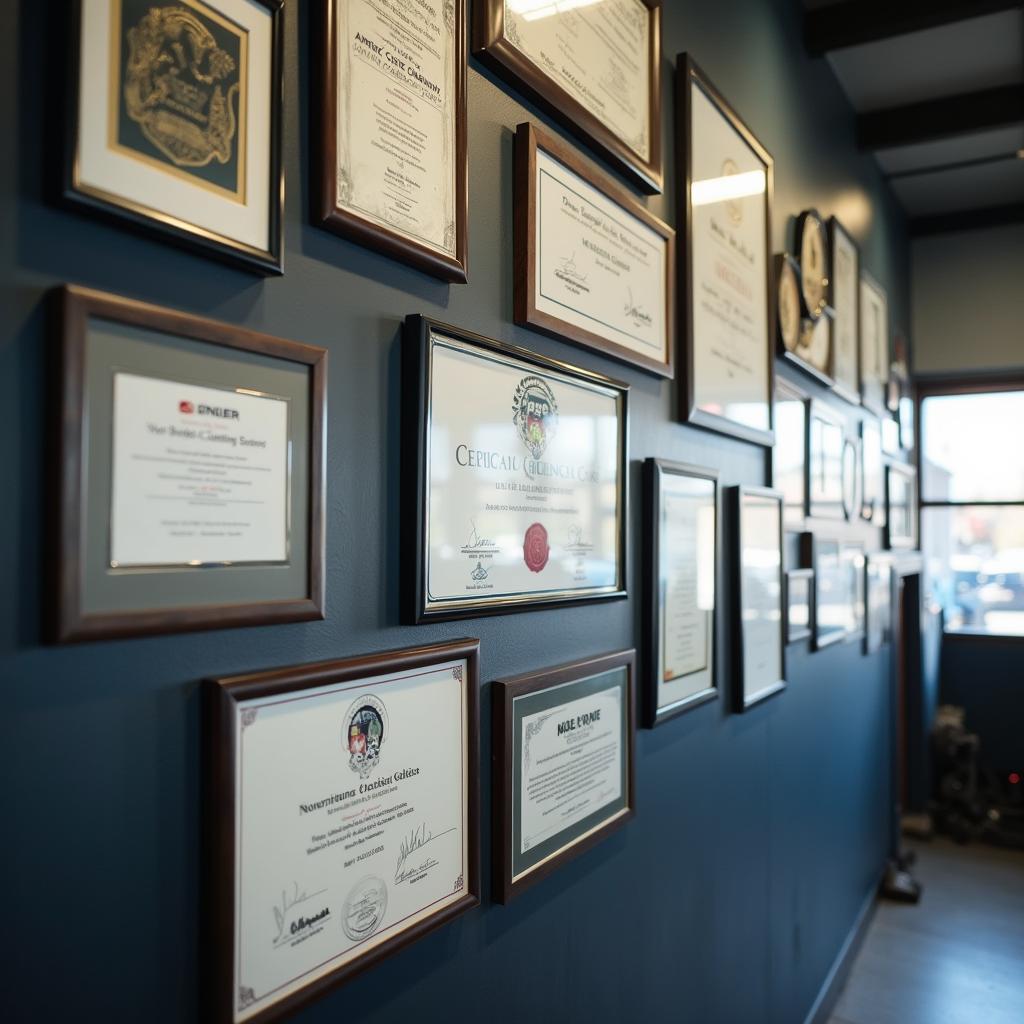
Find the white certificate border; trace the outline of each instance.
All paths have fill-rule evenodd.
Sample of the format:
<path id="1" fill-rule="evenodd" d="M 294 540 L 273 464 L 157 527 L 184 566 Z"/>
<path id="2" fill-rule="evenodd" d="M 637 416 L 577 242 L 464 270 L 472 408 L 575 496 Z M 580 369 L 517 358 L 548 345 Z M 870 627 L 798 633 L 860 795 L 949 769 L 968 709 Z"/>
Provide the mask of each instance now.
<path id="1" fill-rule="evenodd" d="M 232 936 L 233 979 L 231 993 L 233 1019 L 237 1022 L 245 1021 L 254 1014 L 275 1005 L 289 995 L 300 992 L 307 985 L 355 962 L 378 947 L 396 938 L 419 922 L 427 922 L 436 914 L 471 894 L 469 877 L 470 845 L 470 774 L 473 767 L 469 762 L 467 725 L 468 711 L 467 688 L 473 681 L 468 657 L 447 660 L 413 669 L 360 677 L 341 683 L 310 687 L 296 693 L 287 693 L 236 701 L 233 705 L 232 733 L 234 742 L 234 829 L 233 842 L 234 906 Z M 459 725 L 462 755 L 462 869 L 460 875 L 463 887 L 424 906 L 340 953 L 336 953 L 262 995 L 254 995 L 243 1007 L 239 1007 L 239 995 L 243 988 L 241 981 L 242 833 L 244 773 L 243 768 L 245 730 L 255 722 L 260 709 L 358 690 L 366 690 L 437 674 L 449 669 L 459 681 L 460 704 Z M 256 1005 L 285 990 L 263 1008 Z M 343 957 L 348 959 L 326 971 L 326 966 Z M 417 920 L 396 933 L 395 929 L 411 919 Z M 311 980 L 302 982 L 310 975 L 315 975 Z"/>
<path id="2" fill-rule="evenodd" d="M 417 598 L 419 615 L 442 614 L 448 609 L 455 611 L 471 610 L 479 614 L 503 610 L 508 607 L 528 608 L 532 604 L 549 604 L 559 601 L 574 601 L 626 595 L 626 549 L 624 525 L 628 504 L 628 431 L 626 391 L 593 379 L 587 371 L 579 371 L 579 376 L 559 369 L 543 358 L 504 350 L 500 343 L 489 345 L 460 339 L 445 332 L 441 326 L 427 324 L 426 410 L 423 449 L 423 481 L 420 487 L 422 510 L 420 569 L 423 575 L 421 591 Z M 512 367 L 525 367 L 529 371 L 574 387 L 584 387 L 604 394 L 615 401 L 618 427 L 617 436 L 619 451 L 616 463 L 616 528 L 617 582 L 608 585 L 514 592 L 482 598 L 434 598 L 429 594 L 430 544 L 430 480 L 433 390 L 433 354 L 438 344 L 474 357 Z"/>
<path id="3" fill-rule="evenodd" d="M 114 574 L 149 573 L 160 570 L 199 570 L 215 567 L 290 565 L 292 553 L 293 435 L 294 428 L 292 403 L 289 397 L 249 388 L 218 385 L 186 377 L 156 376 L 116 364 L 108 367 L 112 383 L 110 423 L 110 481 L 109 510 L 106 532 L 107 557 L 106 562 L 107 571 Z M 114 428 L 114 381 L 120 373 L 149 380 L 193 386 L 253 397 L 265 398 L 284 402 L 286 407 L 286 422 L 285 557 L 280 560 L 259 560 L 198 562 L 119 563 L 112 562 L 114 492 L 116 476 L 116 438 Z"/>

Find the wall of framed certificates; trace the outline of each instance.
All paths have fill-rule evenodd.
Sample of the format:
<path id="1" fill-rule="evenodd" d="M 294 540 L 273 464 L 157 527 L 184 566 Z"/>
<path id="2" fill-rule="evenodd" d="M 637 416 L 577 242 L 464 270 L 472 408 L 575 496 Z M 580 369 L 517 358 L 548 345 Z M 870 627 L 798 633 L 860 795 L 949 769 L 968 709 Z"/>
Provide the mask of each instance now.
<path id="1" fill-rule="evenodd" d="M 847 352 L 865 271 L 880 285 L 891 322 L 908 325 L 906 240 L 883 185 L 858 154 L 841 91 L 769 3 L 734 0 L 728 32 L 695 1 L 617 0 L 533 18 L 529 0 L 292 3 L 275 0 L 15 0 L 0 6 L 0 121 L 16 159 L 0 164 L 0 462 L 9 478 L 0 514 L 0 678 L 7 698 L 3 814 L 18 842 L 6 909 L 21 946 L 12 1016 L 54 1021 L 75 1014 L 176 1024 L 208 1009 L 230 1022 L 355 1015 L 383 1023 L 450 1016 L 454 999 L 473 1020 L 604 1019 L 631 974 L 630 1011 L 654 1020 L 685 991 L 696 1018 L 803 1020 L 855 918 L 886 839 L 885 603 L 882 513 L 895 511 L 892 558 L 913 541 L 912 480 L 885 471 L 909 457 L 858 424 L 894 420 Z M 828 531 L 864 577 L 862 641 L 811 648 L 816 587 L 799 560 L 799 533 Z M 831 386 L 778 354 L 774 266 L 780 252 L 793 258 L 797 322 L 826 323 L 803 347 L 832 347 Z M 551 179 L 535 207 L 534 277 L 516 256 L 521 130 Z M 802 263 L 831 268 L 840 231 L 855 245 L 817 320 L 807 316 Z M 808 480 L 808 420 L 819 405 L 839 424 L 838 459 Z M 667 98 L 685 75 L 685 52 L 699 71 L 689 135 Z M 592 759 L 595 790 L 554 774 L 577 748 Z M 858 444 L 854 462 L 853 516 L 844 507 L 843 449 Z M 811 955 L 773 975 L 798 928 Z M 551 829 L 545 813 L 567 796 L 576 810 Z M 736 934 L 768 936 L 737 962 Z M 753 509 L 734 505 L 734 485 L 784 493 L 746 492 Z M 810 882 L 800 866 L 827 852 Z M 787 446 L 773 473 L 772 435 Z M 776 899 L 801 885 L 807 901 Z"/>

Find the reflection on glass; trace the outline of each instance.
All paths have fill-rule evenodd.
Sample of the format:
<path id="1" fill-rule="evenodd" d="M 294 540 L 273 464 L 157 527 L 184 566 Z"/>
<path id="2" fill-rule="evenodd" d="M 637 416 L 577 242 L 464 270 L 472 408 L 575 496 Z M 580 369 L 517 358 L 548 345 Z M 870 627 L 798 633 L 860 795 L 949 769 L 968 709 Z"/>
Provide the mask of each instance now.
<path id="1" fill-rule="evenodd" d="M 784 520 L 787 526 L 802 528 L 804 518 L 805 498 L 805 443 L 806 405 L 803 399 L 788 392 L 776 389 L 775 424 L 776 439 L 773 451 L 774 466 L 773 485 L 784 494 Z"/>

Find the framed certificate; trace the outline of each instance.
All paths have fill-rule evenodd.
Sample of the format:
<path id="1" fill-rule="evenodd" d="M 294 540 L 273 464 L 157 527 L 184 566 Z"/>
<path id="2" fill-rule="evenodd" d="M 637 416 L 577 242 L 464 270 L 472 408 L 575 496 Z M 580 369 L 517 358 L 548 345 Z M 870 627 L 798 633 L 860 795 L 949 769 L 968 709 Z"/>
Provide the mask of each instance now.
<path id="1" fill-rule="evenodd" d="M 620 598 L 626 595 L 625 555 L 628 386 L 599 375 L 418 316 L 407 318 L 403 354 L 403 509 L 404 621 L 413 622 L 497 614 L 580 601 Z"/>
<path id="2" fill-rule="evenodd" d="M 280 1020 L 375 962 L 479 904 L 478 641 L 460 640 L 437 645 L 209 680 L 205 683 L 206 807 L 209 900 L 204 910 L 209 953 L 207 1003 L 216 1024 Z"/>
<path id="3" fill-rule="evenodd" d="M 829 263 L 828 245 L 824 224 L 816 210 L 806 210 L 799 215 L 796 224 L 796 251 L 799 255 L 802 307 L 805 316 L 813 320 L 818 320 L 827 303 Z"/>
<path id="4" fill-rule="evenodd" d="M 878 421 L 874 416 L 868 415 L 860 423 L 861 478 L 862 483 L 861 518 L 878 526 L 884 526 L 886 519 L 886 512 L 884 498 L 884 472 L 882 452 L 881 429 Z"/>
<path id="5" fill-rule="evenodd" d="M 829 222 L 831 266 L 828 291 L 829 303 L 834 312 L 832 335 L 832 354 L 831 373 L 834 391 L 843 398 L 855 404 L 860 404 L 859 373 L 859 317 L 860 313 L 859 278 L 859 247 L 837 218 L 832 217 Z"/>
<path id="6" fill-rule="evenodd" d="M 809 396 L 780 375 L 775 377 L 775 444 L 772 449 L 772 486 L 784 495 L 784 523 L 787 529 L 802 531 L 805 527 L 807 512 L 807 449 Z"/>
<path id="7" fill-rule="evenodd" d="M 601 3 L 550 3 L 546 0 L 474 0 L 473 51 L 475 56 L 647 193 L 662 192 L 661 93 L 661 0 L 605 0 Z"/>
<path id="8" fill-rule="evenodd" d="M 891 559 L 884 555 L 872 553 L 867 557 L 865 569 L 866 609 L 866 619 L 864 641 L 864 652 L 870 654 L 880 649 L 882 645 L 891 641 L 893 630 L 892 617 L 893 613 L 892 594 L 893 568 Z"/>
<path id="9" fill-rule="evenodd" d="M 515 263 L 515 322 L 600 352 L 663 376 L 674 376 L 674 334 L 675 233 L 608 177 L 583 161 L 572 148 L 559 139 L 527 123 L 518 125 L 516 137 Z"/>
<path id="10" fill-rule="evenodd" d="M 262 274 L 282 272 L 283 175 L 281 153 L 282 85 L 282 0 L 76 0 L 71 50 L 63 198 L 71 204 L 113 217 Z"/>
<path id="11" fill-rule="evenodd" d="M 808 488 L 809 514 L 816 518 L 841 519 L 845 517 L 843 483 L 844 441 L 844 423 L 825 402 L 813 399 L 810 404 L 808 435 Z"/>
<path id="12" fill-rule="evenodd" d="M 467 151 L 465 0 L 448 0 L 440 5 L 421 3 L 390 4 L 366 0 L 322 0 L 322 34 L 315 40 L 320 52 L 319 216 L 323 227 L 449 282 L 467 281 L 468 161 Z"/>
<path id="13" fill-rule="evenodd" d="M 889 329 L 887 297 L 885 291 L 871 275 L 862 269 L 860 276 L 860 387 L 863 404 L 879 415 L 884 414 L 889 370 Z"/>
<path id="14" fill-rule="evenodd" d="M 645 589 L 645 633 L 649 655 L 645 689 L 645 723 L 649 728 L 718 696 L 715 671 L 716 585 L 718 554 L 718 472 L 656 459 L 647 459 L 643 465 L 648 515 L 644 537 L 648 583 Z"/>
<path id="15" fill-rule="evenodd" d="M 886 466 L 886 509 L 887 521 L 885 533 L 886 548 L 917 548 L 917 481 L 916 472 L 913 467 L 900 463 L 891 463 Z"/>
<path id="16" fill-rule="evenodd" d="M 503 904 L 619 829 L 634 813 L 634 652 L 630 649 L 494 683 L 493 732 L 493 897 Z"/>
<path id="17" fill-rule="evenodd" d="M 784 658 L 786 619 L 784 600 L 785 583 L 782 553 L 783 525 L 783 497 L 778 491 L 755 487 L 735 486 L 730 488 L 733 625 L 737 638 L 734 667 L 736 678 L 733 697 L 734 710 L 741 712 L 786 688 Z"/>
<path id="18" fill-rule="evenodd" d="M 814 573 L 812 569 L 794 569 L 786 573 L 786 645 L 811 638 L 811 611 L 813 599 Z"/>
<path id="19" fill-rule="evenodd" d="M 60 499 L 54 639 L 67 641 L 323 618 L 323 485 L 327 352 L 321 348 L 280 340 L 232 326 L 80 288 L 66 287 L 59 294 L 62 358 Z"/>
<path id="20" fill-rule="evenodd" d="M 678 163 L 682 194 L 679 205 L 685 216 L 685 244 L 681 250 L 679 295 L 684 311 L 681 325 L 685 356 L 679 414 L 690 423 L 760 444 L 772 445 L 772 399 L 774 315 L 773 311 L 770 215 L 774 161 L 687 53 L 677 59 Z"/>

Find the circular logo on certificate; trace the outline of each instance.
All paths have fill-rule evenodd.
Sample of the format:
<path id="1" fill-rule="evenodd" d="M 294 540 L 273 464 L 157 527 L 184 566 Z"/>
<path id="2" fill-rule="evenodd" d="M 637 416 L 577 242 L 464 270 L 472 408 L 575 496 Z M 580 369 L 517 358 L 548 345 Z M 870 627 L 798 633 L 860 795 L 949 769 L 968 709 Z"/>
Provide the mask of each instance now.
<path id="1" fill-rule="evenodd" d="M 347 936 L 354 942 L 360 942 L 371 936 L 377 929 L 384 917 L 387 905 L 388 895 L 387 887 L 384 881 L 374 876 L 367 876 L 357 883 L 350 892 L 344 904 L 342 918 L 342 926 Z"/>
<path id="2" fill-rule="evenodd" d="M 527 529 L 524 540 L 524 560 L 528 568 L 533 572 L 538 573 L 542 571 L 548 562 L 550 551 L 547 531 L 541 523 L 534 523 Z"/>
<path id="3" fill-rule="evenodd" d="M 547 382 L 535 375 L 522 378 L 516 389 L 513 400 L 514 423 L 522 440 L 535 458 L 539 458 L 555 435 L 558 421 L 558 409 L 554 394 Z"/>
<path id="4" fill-rule="evenodd" d="M 387 717 L 385 707 L 381 701 L 370 695 L 364 695 L 357 699 L 349 708 L 345 718 L 345 729 L 344 742 L 349 753 L 349 767 L 362 778 L 366 779 L 378 765 L 381 751 L 387 729 Z"/>

